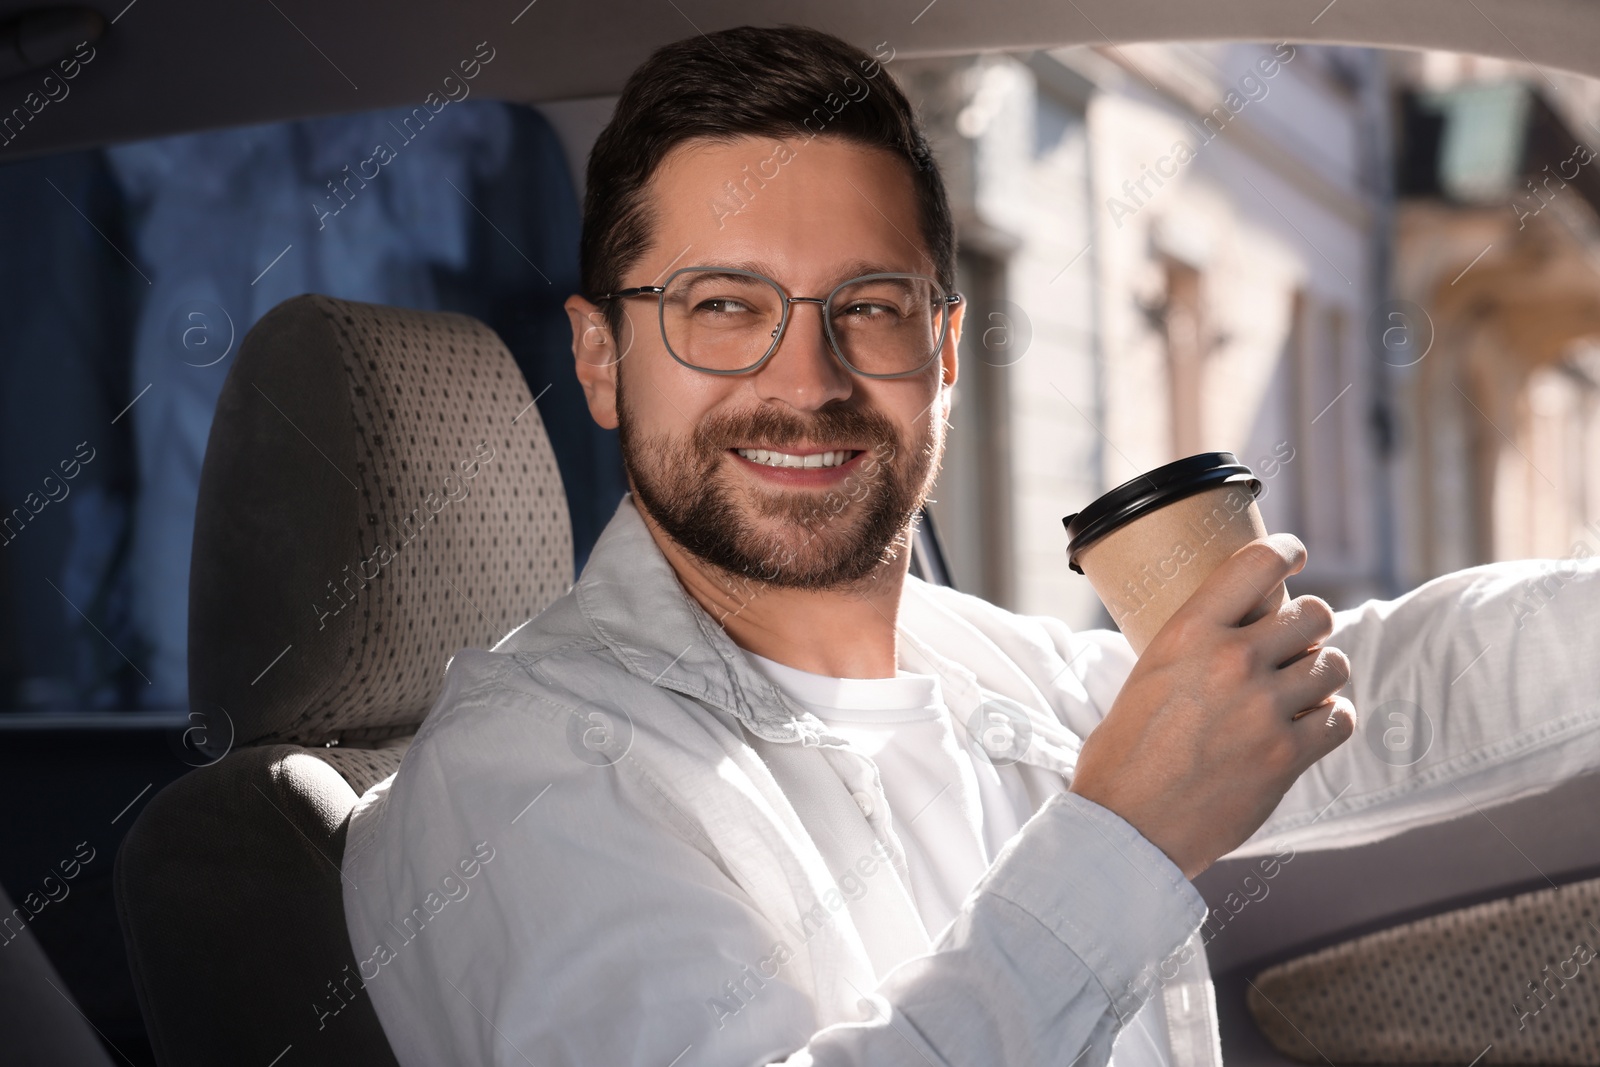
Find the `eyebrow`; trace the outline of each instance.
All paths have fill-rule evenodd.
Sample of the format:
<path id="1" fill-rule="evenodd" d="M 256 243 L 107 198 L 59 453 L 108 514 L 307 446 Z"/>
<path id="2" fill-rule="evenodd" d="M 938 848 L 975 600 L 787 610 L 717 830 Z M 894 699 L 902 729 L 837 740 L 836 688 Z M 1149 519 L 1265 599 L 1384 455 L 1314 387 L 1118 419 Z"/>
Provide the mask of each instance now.
<path id="1" fill-rule="evenodd" d="M 868 260 L 859 259 L 846 262 L 839 267 L 835 283 L 868 274 L 885 273 L 921 273 L 916 271 Z M 727 263 L 707 263 L 700 266 L 715 268 L 726 268 L 749 271 L 773 278 L 774 273 L 769 265 L 756 260 L 746 260 Z"/>

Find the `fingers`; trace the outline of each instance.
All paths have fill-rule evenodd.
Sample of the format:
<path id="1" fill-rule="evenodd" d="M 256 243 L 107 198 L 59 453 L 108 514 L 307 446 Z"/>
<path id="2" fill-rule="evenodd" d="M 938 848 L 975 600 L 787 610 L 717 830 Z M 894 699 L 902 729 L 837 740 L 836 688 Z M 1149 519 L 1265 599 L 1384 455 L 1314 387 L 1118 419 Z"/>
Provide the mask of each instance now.
<path id="1" fill-rule="evenodd" d="M 1208 576 L 1185 606 L 1214 622 L 1235 627 L 1273 593 L 1276 587 L 1304 566 L 1307 553 L 1302 542 L 1291 534 L 1275 534 L 1243 546 Z"/>
<path id="2" fill-rule="evenodd" d="M 1348 657 L 1338 648 L 1322 647 L 1276 671 L 1275 687 L 1281 701 L 1280 706 L 1289 709 L 1292 714 L 1323 705 L 1348 683 L 1352 674 Z"/>
<path id="3" fill-rule="evenodd" d="M 1358 716 L 1353 704 L 1345 697 L 1334 697 L 1325 703 L 1303 711 L 1291 725 L 1302 747 L 1302 770 L 1316 762 L 1353 736 L 1358 724 Z"/>
<path id="4" fill-rule="evenodd" d="M 1261 643 L 1261 652 L 1272 666 L 1284 665 L 1325 641 L 1334 631 L 1335 616 L 1331 606 L 1318 597 L 1307 595 L 1288 601 L 1276 611 L 1251 624 L 1247 628 Z"/>

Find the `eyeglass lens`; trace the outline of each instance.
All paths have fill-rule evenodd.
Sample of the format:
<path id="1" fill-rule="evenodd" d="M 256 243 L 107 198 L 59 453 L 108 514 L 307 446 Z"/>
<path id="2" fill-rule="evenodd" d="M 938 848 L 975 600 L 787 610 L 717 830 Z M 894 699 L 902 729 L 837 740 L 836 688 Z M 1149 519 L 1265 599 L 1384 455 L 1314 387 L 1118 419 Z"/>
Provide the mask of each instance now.
<path id="1" fill-rule="evenodd" d="M 711 269 L 690 269 L 671 277 L 662 296 L 662 324 L 666 342 L 673 354 L 689 365 L 712 371 L 738 371 L 754 366 L 769 352 L 783 318 L 785 299 L 775 283 L 763 277 Z M 827 307 L 828 327 L 837 352 L 848 366 L 867 374 L 893 374 L 911 372 L 929 363 L 942 337 L 948 313 L 937 284 L 930 278 L 900 275 L 853 280 L 838 288 Z"/>

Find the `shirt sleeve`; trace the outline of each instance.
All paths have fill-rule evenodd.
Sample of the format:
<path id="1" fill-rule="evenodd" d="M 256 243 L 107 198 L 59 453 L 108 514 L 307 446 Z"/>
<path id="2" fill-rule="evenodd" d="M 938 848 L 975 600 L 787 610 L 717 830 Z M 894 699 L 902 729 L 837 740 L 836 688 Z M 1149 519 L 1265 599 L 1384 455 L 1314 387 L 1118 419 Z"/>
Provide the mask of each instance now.
<path id="1" fill-rule="evenodd" d="M 530 727 L 526 709 L 491 699 L 452 708 L 416 742 L 373 817 L 353 835 L 346 865 L 347 914 L 366 985 L 400 1062 L 667 1067 L 671 1065 L 865 1065 L 903 1067 L 954 1064 L 1104 1064 L 1118 1028 L 1158 987 L 1160 967 L 1186 944 L 1206 912 L 1199 895 L 1165 856 L 1116 815 L 1073 794 L 1054 797 L 1009 841 L 931 953 L 906 961 L 861 995 L 861 1019 L 819 1028 L 815 1008 L 784 950 L 797 933 L 773 926 L 729 870 L 737 861 L 716 853 L 641 762 L 591 767 L 572 757 L 559 733 Z M 401 944 L 391 922 L 483 845 L 494 854 L 413 940 Z M 391 944 L 387 962 L 367 964 L 384 938 Z M 451 717 L 470 718 L 471 728 L 452 728 Z"/>
<path id="2" fill-rule="evenodd" d="M 1600 768 L 1600 559 L 1577 559 L 1493 563 L 1441 576 L 1392 601 L 1373 600 L 1337 615 L 1335 632 L 1327 643 L 1345 650 L 1352 663 L 1352 681 L 1344 691 L 1358 711 L 1357 733 L 1301 776 L 1268 820 L 1235 855 L 1264 854 L 1280 846 L 1348 847 L 1550 789 L 1566 779 Z"/>

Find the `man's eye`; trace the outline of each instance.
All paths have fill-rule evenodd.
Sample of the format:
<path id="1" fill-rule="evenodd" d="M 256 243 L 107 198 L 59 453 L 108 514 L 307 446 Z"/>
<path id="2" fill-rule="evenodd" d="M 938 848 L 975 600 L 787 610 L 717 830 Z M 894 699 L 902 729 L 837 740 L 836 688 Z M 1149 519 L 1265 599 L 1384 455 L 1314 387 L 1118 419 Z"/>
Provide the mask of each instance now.
<path id="1" fill-rule="evenodd" d="M 749 306 L 739 300 L 731 298 L 715 298 L 702 301 L 696 306 L 696 311 L 717 315 L 724 315 L 744 313 L 752 310 Z"/>
<path id="2" fill-rule="evenodd" d="M 834 313 L 836 317 L 853 319 L 859 321 L 864 321 L 889 317 L 899 317 L 899 309 L 887 304 L 859 301 L 842 306 Z"/>

